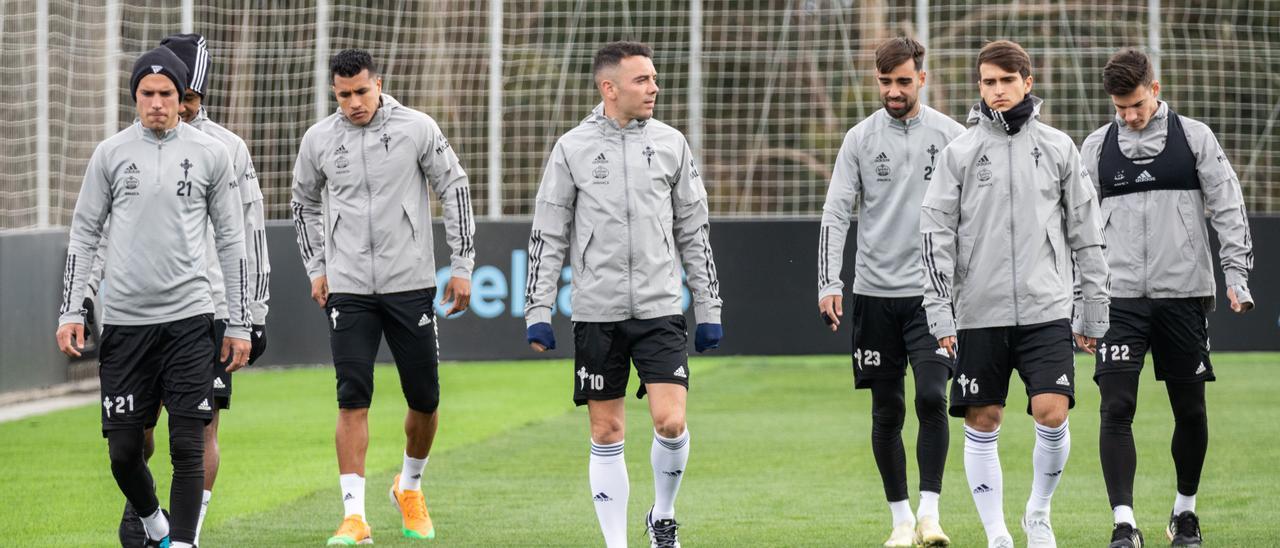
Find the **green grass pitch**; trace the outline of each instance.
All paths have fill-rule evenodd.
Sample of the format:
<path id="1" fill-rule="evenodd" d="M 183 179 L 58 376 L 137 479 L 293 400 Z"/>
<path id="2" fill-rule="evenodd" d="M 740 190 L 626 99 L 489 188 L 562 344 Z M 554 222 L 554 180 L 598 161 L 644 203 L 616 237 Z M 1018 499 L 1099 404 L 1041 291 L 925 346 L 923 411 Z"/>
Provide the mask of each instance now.
<path id="1" fill-rule="evenodd" d="M 869 393 L 853 390 L 848 357 L 694 358 L 689 413 L 692 452 L 677 506 L 685 546 L 879 546 L 889 531 L 889 514 L 869 447 Z M 392 367 L 379 367 L 371 420 L 367 505 L 377 546 L 598 546 L 600 540 L 587 483 L 588 434 L 585 411 L 570 404 L 571 364 L 562 361 L 447 364 L 441 368 L 443 401 L 440 430 L 424 482 L 438 539 L 412 542 L 399 537 L 399 519 L 385 494 L 401 460 L 404 403 Z M 332 440 L 335 414 L 333 372 L 328 368 L 253 371 L 237 375 L 233 408 L 222 416 L 222 466 L 202 540 L 206 546 L 321 546 L 337 526 L 342 514 Z M 112 546 L 123 500 L 111 476 L 95 405 L 0 425 L 0 546 Z M 1277 491 L 1280 423 L 1275 399 L 1280 390 L 1275 354 L 1216 354 L 1218 381 L 1208 387 L 1211 444 L 1198 502 L 1205 537 L 1210 546 L 1280 546 L 1271 518 L 1280 501 Z M 1071 418 L 1072 453 L 1053 505 L 1053 521 L 1061 547 L 1106 545 L 1112 521 L 1097 457 L 1098 399 L 1090 360 L 1079 359 L 1078 402 Z M 1172 421 L 1164 388 L 1145 372 L 1134 426 L 1140 458 L 1135 497 L 1139 523 L 1151 545 L 1165 545 L 1162 530 L 1174 497 L 1174 475 L 1169 450 Z M 1033 431 L 1016 378 L 1000 441 L 1006 493 L 1006 518 L 1019 546 L 1024 542 L 1017 521 L 1029 490 Z M 961 421 L 951 420 L 951 444 L 941 506 L 942 522 L 957 547 L 986 545 L 963 474 Z M 642 519 L 654 496 L 648 458 L 651 436 L 645 403 L 629 396 L 627 451 L 632 490 L 629 527 L 633 545 L 645 544 Z M 161 446 L 151 462 L 164 502 L 168 492 L 168 458 L 163 426 L 157 436 Z M 916 502 L 915 419 L 909 414 L 905 431 L 913 506 Z"/>

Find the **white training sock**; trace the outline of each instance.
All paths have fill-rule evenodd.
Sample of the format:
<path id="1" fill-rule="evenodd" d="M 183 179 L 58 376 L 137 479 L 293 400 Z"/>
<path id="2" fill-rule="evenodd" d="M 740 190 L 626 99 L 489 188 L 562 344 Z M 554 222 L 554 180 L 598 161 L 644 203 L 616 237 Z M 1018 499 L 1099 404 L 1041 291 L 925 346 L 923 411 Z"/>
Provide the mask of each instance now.
<path id="1" fill-rule="evenodd" d="M 894 526 L 905 522 L 910 523 L 914 526 L 916 519 L 911 511 L 909 498 L 904 500 L 891 502 L 888 503 L 892 514 L 892 521 Z"/>
<path id="2" fill-rule="evenodd" d="M 974 502 L 988 539 L 1004 536 L 1011 536 L 1004 520 L 1003 505 L 1003 482 L 998 450 L 998 442 L 999 428 L 991 432 L 982 432 L 965 425 L 965 435 L 964 456 L 965 471 Z"/>
<path id="3" fill-rule="evenodd" d="M 170 544 L 171 548 L 194 548 L 195 545 L 189 543 L 183 542 L 173 542 Z"/>
<path id="4" fill-rule="evenodd" d="M 1031 493 L 1026 506 L 1026 513 L 1041 512 L 1049 512 L 1051 499 L 1059 482 L 1070 451 L 1070 442 L 1069 421 L 1065 421 L 1058 427 L 1054 428 L 1035 424 L 1036 438 L 1033 454 L 1033 479 Z"/>
<path id="5" fill-rule="evenodd" d="M 403 458 L 402 470 L 399 479 L 399 489 L 403 491 L 410 490 L 421 490 L 421 478 L 425 467 L 429 459 L 429 456 L 419 459 L 411 457 L 406 453 Z"/>
<path id="6" fill-rule="evenodd" d="M 359 515 L 367 521 L 367 516 L 365 513 L 365 478 L 355 474 L 341 474 L 339 479 L 342 492 L 345 516 L 355 515 Z"/>
<path id="7" fill-rule="evenodd" d="M 169 535 L 170 531 L 170 524 L 160 508 L 157 508 L 152 515 L 141 518 L 146 536 L 152 540 L 160 540 Z"/>
<path id="8" fill-rule="evenodd" d="M 202 501 L 197 522 L 193 544 L 198 546 L 203 523 L 204 522 L 208 507 L 212 494 L 210 490 L 204 490 Z"/>
<path id="9" fill-rule="evenodd" d="M 1196 506 L 1196 495 L 1185 495 L 1178 493 L 1176 497 L 1173 509 L 1173 513 L 1175 516 L 1186 511 L 1195 512 Z"/>
<path id="10" fill-rule="evenodd" d="M 608 548 L 625 548 L 627 544 L 627 507 L 629 496 L 629 481 L 624 456 L 624 441 L 606 445 L 599 445 L 592 441 L 589 467 L 589 479 L 598 520 Z"/>
<path id="11" fill-rule="evenodd" d="M 925 517 L 932 517 L 936 519 L 940 518 L 939 509 L 939 504 L 940 494 L 935 492 L 925 491 L 921 491 L 920 496 L 920 500 L 916 514 L 918 519 L 922 519 Z"/>
<path id="12" fill-rule="evenodd" d="M 1136 528 L 1136 522 L 1132 506 L 1120 505 L 1113 508 L 1113 512 L 1114 518 L 1113 523 L 1117 524 L 1126 523 Z"/>
<path id="13" fill-rule="evenodd" d="M 664 438 L 655 431 L 651 451 L 651 463 L 654 475 L 655 498 L 652 514 L 653 520 L 674 519 L 675 515 L 674 503 L 684 474 L 689 454 L 689 433 L 687 429 L 675 438 Z"/>

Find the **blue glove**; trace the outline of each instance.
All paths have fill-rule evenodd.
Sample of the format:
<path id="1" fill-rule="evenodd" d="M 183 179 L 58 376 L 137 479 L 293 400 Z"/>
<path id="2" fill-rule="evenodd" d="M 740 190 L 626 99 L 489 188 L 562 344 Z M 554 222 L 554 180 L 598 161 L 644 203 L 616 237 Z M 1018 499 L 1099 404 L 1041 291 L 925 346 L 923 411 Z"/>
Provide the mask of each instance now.
<path id="1" fill-rule="evenodd" d="M 548 350 L 552 350 L 556 348 L 554 335 L 551 324 L 544 322 L 540 322 L 529 326 L 527 329 L 527 342 L 531 343 L 538 343 Z"/>
<path id="2" fill-rule="evenodd" d="M 697 325 L 695 340 L 695 348 L 698 353 L 702 353 L 706 350 L 718 348 L 723 335 L 722 325 L 718 323 L 705 323 Z"/>

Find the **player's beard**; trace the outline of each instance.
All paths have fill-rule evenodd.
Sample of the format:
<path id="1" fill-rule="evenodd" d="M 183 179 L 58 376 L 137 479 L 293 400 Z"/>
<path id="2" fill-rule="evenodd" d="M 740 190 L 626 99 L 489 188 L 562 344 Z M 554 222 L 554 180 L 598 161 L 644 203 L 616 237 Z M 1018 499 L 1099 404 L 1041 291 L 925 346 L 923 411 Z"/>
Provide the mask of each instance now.
<path id="1" fill-rule="evenodd" d="M 915 108 L 916 101 L 908 96 L 904 96 L 902 100 L 905 105 L 901 108 L 891 108 L 889 102 L 890 102 L 888 97 L 882 97 L 882 104 L 888 114 L 889 113 L 894 119 L 902 119 Z"/>

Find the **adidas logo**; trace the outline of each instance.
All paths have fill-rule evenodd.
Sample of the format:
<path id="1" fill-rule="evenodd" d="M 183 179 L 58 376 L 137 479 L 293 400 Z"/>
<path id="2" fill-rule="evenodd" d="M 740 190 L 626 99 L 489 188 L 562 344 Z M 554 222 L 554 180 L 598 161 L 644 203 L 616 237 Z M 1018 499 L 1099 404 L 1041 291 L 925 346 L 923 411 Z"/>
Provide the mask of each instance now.
<path id="1" fill-rule="evenodd" d="M 1195 374 L 1200 374 L 1205 373 L 1207 369 L 1204 363 L 1202 362 L 1201 362 L 1195 372 Z"/>
<path id="2" fill-rule="evenodd" d="M 675 470 L 673 471 L 662 471 L 662 475 L 663 474 L 669 477 L 679 477 L 683 474 L 683 470 Z"/>
<path id="3" fill-rule="evenodd" d="M 1061 475 L 1063 471 L 1064 470 L 1057 470 L 1059 471 L 1046 473 L 1045 475 L 1051 477 L 1056 477 Z"/>
<path id="4" fill-rule="evenodd" d="M 883 152 L 881 152 L 874 160 L 874 162 L 888 162 L 890 161 L 888 156 Z"/>
<path id="5" fill-rule="evenodd" d="M 255 331 L 255 335 L 259 338 L 261 338 L 262 337 L 264 332 L 261 330 L 257 330 L 259 331 Z"/>
<path id="6" fill-rule="evenodd" d="M 989 493 L 993 491 L 988 485 L 984 484 L 980 484 L 979 486 L 973 489 L 973 494 Z"/>
<path id="7" fill-rule="evenodd" d="M 602 164 L 607 163 L 607 160 L 603 152 L 602 152 L 593 160 L 593 164 Z"/>
<path id="8" fill-rule="evenodd" d="M 1149 172 L 1145 170 L 1139 174 L 1135 181 L 1137 183 L 1153 182 L 1157 179 L 1149 173 Z"/>
<path id="9" fill-rule="evenodd" d="M 225 389 L 226 387 L 221 378 L 216 376 L 213 383 L 213 387 L 216 389 Z"/>
<path id="10" fill-rule="evenodd" d="M 603 492 L 600 492 L 593 497 L 593 500 L 598 503 L 603 502 L 609 502 L 613 500 Z"/>
<path id="11" fill-rule="evenodd" d="M 976 165 L 979 166 L 989 166 L 991 163 L 986 155 L 984 154 L 978 161 Z"/>
<path id="12" fill-rule="evenodd" d="M 950 358 L 950 354 L 948 352 L 945 348 L 940 347 L 935 350 L 935 354 L 945 358 Z"/>
<path id="13" fill-rule="evenodd" d="M 410 477 L 415 480 L 421 479 L 421 474 L 416 474 Z"/>
<path id="14" fill-rule="evenodd" d="M 687 374 L 684 366 L 680 366 L 674 371 L 673 376 L 681 378 L 687 378 Z"/>
<path id="15" fill-rule="evenodd" d="M 335 150 L 335 154 L 346 154 L 349 152 L 348 151 L 345 147 L 345 145 L 341 145 Z"/>
<path id="16" fill-rule="evenodd" d="M 211 411 L 211 407 L 209 403 L 208 399 L 204 399 L 197 408 L 198 410 L 205 411 Z"/>
<path id="17" fill-rule="evenodd" d="M 159 65 L 151 65 L 150 67 L 154 74 L 160 73 L 163 69 L 163 66 Z"/>
<path id="18" fill-rule="evenodd" d="M 124 171 L 125 174 L 137 174 L 141 172 L 135 163 L 131 163 Z"/>
<path id="19" fill-rule="evenodd" d="M 431 323 L 431 320 L 428 315 L 424 313 L 418 322 L 418 326 L 425 326 Z"/>
<path id="20" fill-rule="evenodd" d="M 350 493 L 346 493 L 343 499 L 344 502 L 347 501 L 354 499 L 354 495 Z"/>
<path id="21" fill-rule="evenodd" d="M 1058 378 L 1056 382 L 1057 385 L 1066 386 L 1070 386 L 1070 382 L 1067 376 L 1064 374 Z"/>

